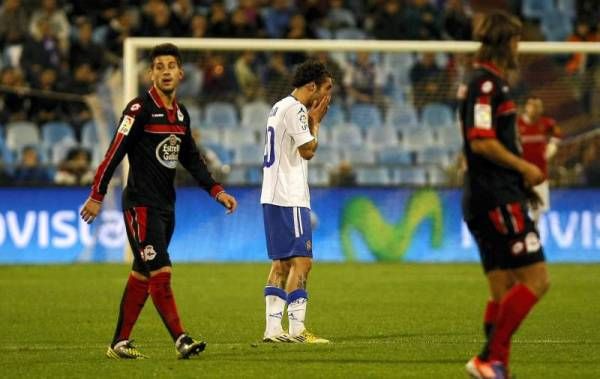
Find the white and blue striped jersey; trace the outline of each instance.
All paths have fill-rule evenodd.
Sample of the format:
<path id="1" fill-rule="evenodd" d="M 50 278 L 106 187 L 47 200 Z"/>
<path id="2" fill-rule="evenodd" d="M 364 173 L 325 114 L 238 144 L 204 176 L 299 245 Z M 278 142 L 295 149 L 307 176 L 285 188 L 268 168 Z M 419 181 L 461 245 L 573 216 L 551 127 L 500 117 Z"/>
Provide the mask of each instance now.
<path id="1" fill-rule="evenodd" d="M 269 115 L 266 128 L 261 203 L 289 207 L 303 207 L 310 208 L 310 198 L 308 183 L 307 161 L 301 157 L 298 147 L 314 139 L 310 132 L 308 125 L 308 115 L 306 107 L 291 95 L 275 103 Z"/>

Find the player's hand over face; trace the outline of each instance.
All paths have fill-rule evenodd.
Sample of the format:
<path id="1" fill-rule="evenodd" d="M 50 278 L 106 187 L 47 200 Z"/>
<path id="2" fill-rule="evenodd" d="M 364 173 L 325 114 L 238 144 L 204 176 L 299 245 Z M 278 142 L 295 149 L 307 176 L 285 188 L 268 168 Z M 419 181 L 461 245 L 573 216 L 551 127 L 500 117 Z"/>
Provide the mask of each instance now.
<path id="1" fill-rule="evenodd" d="M 81 218 L 87 223 L 90 224 L 93 222 L 101 210 L 102 204 L 101 202 L 98 202 L 91 199 L 88 199 L 84 204 L 80 213 Z"/>
<path id="2" fill-rule="evenodd" d="M 233 213 L 237 207 L 237 200 L 232 196 L 224 192 L 223 192 L 217 196 L 216 200 L 220 203 L 226 208 L 227 208 L 227 212 L 225 213 L 229 214 Z"/>
<path id="3" fill-rule="evenodd" d="M 331 98 L 331 96 L 325 96 L 319 101 L 314 101 L 309 111 L 309 117 L 317 123 L 321 123 L 320 122 L 327 112 Z"/>
<path id="4" fill-rule="evenodd" d="M 535 186 L 543 182 L 545 179 L 544 175 L 540 169 L 536 166 L 532 164 L 527 162 L 523 169 L 522 174 L 526 184 L 531 187 Z"/>

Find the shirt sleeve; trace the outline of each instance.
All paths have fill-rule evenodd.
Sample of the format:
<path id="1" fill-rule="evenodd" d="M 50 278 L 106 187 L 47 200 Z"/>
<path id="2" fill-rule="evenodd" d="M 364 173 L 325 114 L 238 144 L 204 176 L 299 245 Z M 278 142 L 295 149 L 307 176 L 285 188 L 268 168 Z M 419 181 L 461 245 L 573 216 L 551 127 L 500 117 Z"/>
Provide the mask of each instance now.
<path id="1" fill-rule="evenodd" d="M 562 133 L 555 119 L 551 118 L 547 118 L 546 121 L 546 133 L 548 137 L 557 139 L 561 139 L 562 137 Z"/>
<path id="2" fill-rule="evenodd" d="M 187 111 L 185 111 L 186 119 L 187 121 L 185 134 L 182 139 L 181 150 L 179 154 L 179 160 L 181 163 L 197 182 L 199 186 L 206 190 L 212 197 L 216 197 L 219 193 L 224 192 L 224 188 L 213 179 L 212 175 L 209 171 L 205 160 L 196 146 L 195 142 L 191 134 L 189 118 Z"/>
<path id="3" fill-rule="evenodd" d="M 129 103 L 123 112 L 118 125 L 117 130 L 103 159 L 97 170 L 93 180 L 90 198 L 96 201 L 101 202 L 106 194 L 109 183 L 113 175 L 115 170 L 126 154 L 132 145 L 139 137 L 144 128 L 144 124 L 147 119 L 147 115 L 143 106 L 141 99 L 135 99 Z"/>
<path id="4" fill-rule="evenodd" d="M 492 80 L 486 79 L 476 83 L 472 83 L 469 93 L 467 95 L 467 105 L 465 111 L 465 119 L 467 135 L 467 139 L 470 140 L 481 138 L 496 138 L 495 119 L 496 115 L 493 105 L 496 100 L 495 95 L 498 89 L 494 87 L 498 85 Z"/>
<path id="5" fill-rule="evenodd" d="M 293 141 L 293 147 L 297 148 L 314 139 L 314 137 L 310 132 L 308 124 L 308 114 L 306 109 L 302 104 L 297 106 L 293 106 L 288 109 L 285 116 L 285 120 L 287 131 Z"/>

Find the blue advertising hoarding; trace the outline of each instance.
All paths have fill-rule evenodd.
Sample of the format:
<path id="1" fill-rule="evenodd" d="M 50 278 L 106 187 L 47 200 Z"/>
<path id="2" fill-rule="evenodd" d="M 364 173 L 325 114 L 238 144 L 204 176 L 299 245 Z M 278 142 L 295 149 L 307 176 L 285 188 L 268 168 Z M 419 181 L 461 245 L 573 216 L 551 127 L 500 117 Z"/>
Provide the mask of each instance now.
<path id="1" fill-rule="evenodd" d="M 391 261 L 436 262 L 478 261 L 478 252 L 461 219 L 460 190 L 418 190 L 383 188 L 353 188 L 349 189 L 313 189 L 311 194 L 314 217 L 313 245 L 316 259 L 330 261 Z M 126 237 L 117 194 L 108 196 L 101 216 L 91 227 L 79 219 L 79 210 L 88 193 L 87 189 L 20 189 L 0 188 L 0 263 L 118 262 L 128 260 L 124 249 Z M 262 211 L 259 203 L 260 189 L 254 188 L 231 189 L 241 204 L 235 214 L 226 216 L 223 208 L 198 189 L 185 188 L 178 190 L 175 233 L 170 248 L 172 261 L 265 261 L 266 257 Z M 600 262 L 600 190 L 554 190 L 552 194 L 552 209 L 542 219 L 539 226 L 548 260 L 556 262 Z"/>

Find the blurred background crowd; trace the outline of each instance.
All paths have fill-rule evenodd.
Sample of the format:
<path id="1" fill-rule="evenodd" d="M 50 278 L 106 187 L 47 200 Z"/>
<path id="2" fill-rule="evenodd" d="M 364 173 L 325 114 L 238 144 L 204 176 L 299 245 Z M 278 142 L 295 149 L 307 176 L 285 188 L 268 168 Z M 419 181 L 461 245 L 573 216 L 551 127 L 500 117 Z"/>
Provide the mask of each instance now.
<path id="1" fill-rule="evenodd" d="M 0 12 L 0 185 L 89 185 L 105 150 L 98 130 L 107 124 L 111 136 L 122 105 L 122 46 L 125 38 L 135 36 L 158 37 L 400 40 L 470 40 L 481 14 L 492 7 L 506 9 L 524 20 L 524 40 L 549 41 L 600 41 L 600 8 L 595 0 L 447 0 L 234 0 L 220 1 L 198 0 L 93 0 L 3 0 Z M 312 185 L 416 185 L 453 186 L 461 184 L 461 136 L 455 122 L 455 92 L 472 60 L 468 54 L 292 52 L 286 53 L 192 51 L 185 54 L 185 77 L 177 96 L 190 110 L 195 138 L 218 180 L 234 184 L 259 184 L 261 175 L 264 124 L 270 105 L 290 92 L 289 80 L 295 65 L 309 57 L 324 61 L 335 76 L 335 97 L 320 134 L 321 147 L 309 174 Z M 522 55 L 520 72 L 511 79 L 519 103 L 532 94 L 544 100 L 546 114 L 558 120 L 565 136 L 551 165 L 550 182 L 559 186 L 600 186 L 600 135 L 597 131 L 600 124 L 600 55 L 577 54 L 569 55 Z M 141 92 L 150 85 L 142 64 L 139 71 Z M 183 173 L 179 177 L 179 184 L 191 184 L 190 178 Z"/>

